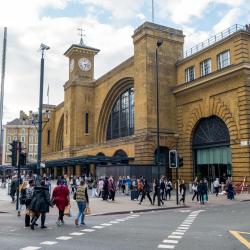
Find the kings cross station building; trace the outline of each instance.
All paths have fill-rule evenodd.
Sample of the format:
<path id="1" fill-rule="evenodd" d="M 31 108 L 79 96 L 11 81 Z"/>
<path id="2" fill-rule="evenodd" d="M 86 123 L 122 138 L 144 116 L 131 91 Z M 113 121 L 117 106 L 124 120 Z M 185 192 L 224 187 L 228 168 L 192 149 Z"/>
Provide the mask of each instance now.
<path id="1" fill-rule="evenodd" d="M 99 78 L 94 80 L 94 58 L 100 51 L 83 43 L 71 45 L 64 54 L 69 62 L 69 79 L 64 85 L 64 101 L 56 106 L 50 106 L 50 118 L 43 129 L 42 150 L 42 160 L 45 164 L 41 171 L 57 176 L 64 174 L 71 175 L 89 174 L 94 175 L 102 174 L 123 175 L 132 174 L 140 176 L 156 170 L 152 167 L 156 162 L 157 149 L 159 144 L 158 159 L 160 173 L 176 179 L 175 170 L 169 167 L 169 150 L 175 149 L 183 159 L 183 165 L 179 170 L 179 176 L 189 182 L 196 177 L 216 178 L 225 175 L 232 176 L 234 182 L 241 182 L 245 179 L 248 183 L 250 179 L 250 26 L 235 25 L 184 52 L 184 31 L 146 22 L 135 30 L 133 36 L 134 55 Z M 159 89 L 157 99 L 157 85 Z M 157 101 L 159 109 L 157 113 Z"/>

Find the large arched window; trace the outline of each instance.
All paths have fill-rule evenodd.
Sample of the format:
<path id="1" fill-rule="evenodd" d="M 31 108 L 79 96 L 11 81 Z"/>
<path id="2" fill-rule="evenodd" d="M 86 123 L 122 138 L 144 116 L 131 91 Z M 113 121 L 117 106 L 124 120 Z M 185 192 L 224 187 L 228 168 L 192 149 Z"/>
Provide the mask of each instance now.
<path id="1" fill-rule="evenodd" d="M 131 88 L 121 94 L 114 105 L 111 112 L 109 119 L 107 133 L 107 140 L 122 137 L 128 136 L 134 134 L 134 90 L 135 89 Z"/>

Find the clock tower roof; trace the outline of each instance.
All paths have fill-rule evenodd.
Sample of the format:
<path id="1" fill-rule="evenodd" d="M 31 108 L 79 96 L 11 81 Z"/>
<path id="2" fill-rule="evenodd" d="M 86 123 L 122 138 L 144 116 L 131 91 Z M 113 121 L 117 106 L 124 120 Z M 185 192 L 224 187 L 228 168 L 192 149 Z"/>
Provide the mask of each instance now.
<path id="1" fill-rule="evenodd" d="M 100 50 L 89 46 L 87 46 L 84 44 L 72 44 L 68 50 L 63 54 L 68 57 L 69 57 L 75 52 L 83 52 L 96 55 Z"/>

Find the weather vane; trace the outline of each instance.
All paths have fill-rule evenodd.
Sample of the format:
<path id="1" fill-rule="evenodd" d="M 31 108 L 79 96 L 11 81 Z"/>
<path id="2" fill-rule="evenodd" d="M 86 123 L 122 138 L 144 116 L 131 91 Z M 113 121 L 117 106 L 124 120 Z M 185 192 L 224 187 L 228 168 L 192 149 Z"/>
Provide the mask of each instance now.
<path id="1" fill-rule="evenodd" d="M 86 35 L 82 33 L 85 31 L 81 28 L 76 29 L 80 31 L 80 34 L 79 34 L 81 38 L 80 39 L 80 44 L 81 46 L 85 45 L 83 41 L 83 37 Z"/>

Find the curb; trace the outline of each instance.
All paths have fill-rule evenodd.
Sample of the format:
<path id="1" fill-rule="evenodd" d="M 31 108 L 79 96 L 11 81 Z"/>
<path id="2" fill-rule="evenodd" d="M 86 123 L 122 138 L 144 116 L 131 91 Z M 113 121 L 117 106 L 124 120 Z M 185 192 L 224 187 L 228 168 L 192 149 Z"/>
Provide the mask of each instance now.
<path id="1" fill-rule="evenodd" d="M 170 210 L 182 208 L 182 209 L 185 208 L 190 208 L 190 206 L 186 206 L 188 205 L 184 206 L 181 206 L 169 207 L 150 209 L 144 209 L 125 211 L 121 211 L 113 212 L 98 214 L 92 214 L 89 216 L 96 216 L 111 215 L 128 214 L 136 213 L 147 212 L 159 211 L 166 210 Z"/>
<path id="2" fill-rule="evenodd" d="M 242 200 L 239 202 L 249 202 L 250 200 L 250 199 L 245 199 L 247 200 Z"/>

